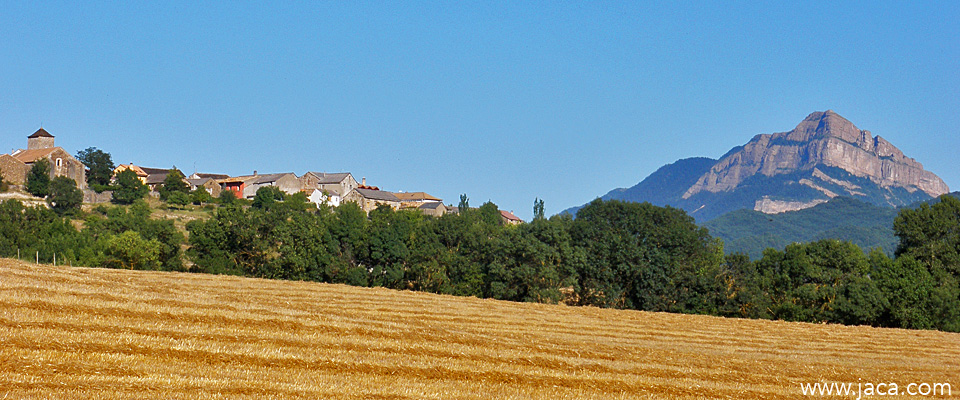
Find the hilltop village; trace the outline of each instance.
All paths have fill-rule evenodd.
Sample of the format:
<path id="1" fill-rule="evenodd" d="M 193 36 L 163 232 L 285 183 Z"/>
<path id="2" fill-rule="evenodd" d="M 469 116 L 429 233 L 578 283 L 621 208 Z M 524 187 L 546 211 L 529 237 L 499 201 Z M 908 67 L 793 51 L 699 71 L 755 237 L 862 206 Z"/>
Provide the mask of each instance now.
<path id="1" fill-rule="evenodd" d="M 155 168 L 129 163 L 113 167 L 112 178 L 114 182 L 118 173 L 129 170 L 148 188 L 150 196 L 159 197 L 161 187 L 170 173 L 178 173 L 191 192 L 201 188 L 214 198 L 218 198 L 227 190 L 237 198 L 252 200 L 261 188 L 274 187 L 289 195 L 303 193 L 308 201 L 318 207 L 322 205 L 337 207 L 346 202 L 354 202 L 367 213 L 383 205 L 396 209 L 415 209 L 426 215 L 438 217 L 448 213 L 458 213 L 459 207 L 444 204 L 442 199 L 422 191 L 412 192 L 390 192 L 368 184 L 365 177 L 358 182 L 350 172 L 324 172 L 308 171 L 299 176 L 292 172 L 274 173 L 259 173 L 255 169 L 251 175 L 232 176 L 225 174 L 195 172 L 189 176 L 173 169 Z M 23 190 L 29 172 L 38 161 L 45 160 L 49 165 L 50 179 L 60 176 L 72 179 L 83 192 L 85 203 L 103 203 L 111 200 L 111 192 L 98 192 L 89 187 L 87 180 L 88 167 L 61 147 L 55 146 L 55 136 L 41 128 L 27 137 L 27 148 L 13 151 L 9 154 L 0 154 L 0 171 L 3 181 L 13 186 L 14 190 Z M 501 210 L 501 217 L 506 224 L 520 224 L 522 220 L 509 211 Z"/>

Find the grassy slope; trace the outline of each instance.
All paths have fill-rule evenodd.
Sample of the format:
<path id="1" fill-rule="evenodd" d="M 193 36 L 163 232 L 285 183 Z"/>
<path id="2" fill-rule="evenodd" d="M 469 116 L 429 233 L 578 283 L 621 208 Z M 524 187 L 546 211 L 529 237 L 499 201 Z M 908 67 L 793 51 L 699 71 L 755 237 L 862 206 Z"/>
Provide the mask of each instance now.
<path id="1" fill-rule="evenodd" d="M 812 381 L 893 382 L 949 382 L 960 392 L 960 334 L 747 320 L 505 302 L 346 286 L 204 275 L 41 266 L 0 259 L 0 398 L 378 398 L 382 399 L 451 398 L 747 398 L 800 397 L 799 383 Z"/>

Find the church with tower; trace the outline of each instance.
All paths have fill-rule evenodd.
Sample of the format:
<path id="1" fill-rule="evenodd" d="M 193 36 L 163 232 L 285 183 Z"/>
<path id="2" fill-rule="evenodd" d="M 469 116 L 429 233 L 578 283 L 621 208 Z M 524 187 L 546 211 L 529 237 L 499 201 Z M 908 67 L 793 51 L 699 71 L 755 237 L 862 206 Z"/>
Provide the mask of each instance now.
<path id="1" fill-rule="evenodd" d="M 65 176 L 74 180 L 80 189 L 86 189 L 86 166 L 62 148 L 55 146 L 54 136 L 42 128 L 41 128 L 27 138 L 27 149 L 16 150 L 9 154 L 0 154 L 0 171 L 4 180 L 10 184 L 22 187 L 25 183 L 27 175 L 35 163 L 42 159 L 48 160 L 51 178 Z"/>

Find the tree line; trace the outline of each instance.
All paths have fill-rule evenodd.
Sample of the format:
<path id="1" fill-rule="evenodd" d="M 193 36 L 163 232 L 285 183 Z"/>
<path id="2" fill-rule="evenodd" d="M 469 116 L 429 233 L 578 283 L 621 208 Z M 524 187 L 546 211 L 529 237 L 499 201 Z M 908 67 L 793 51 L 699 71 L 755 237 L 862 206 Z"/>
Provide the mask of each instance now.
<path id="1" fill-rule="evenodd" d="M 289 196 L 273 187 L 261 188 L 252 202 L 224 197 L 208 219 L 188 222 L 185 236 L 168 220 L 150 219 L 151 208 L 141 200 L 109 208 L 101 206 L 77 220 L 42 207 L 26 207 L 14 200 L 0 203 L 0 257 L 39 253 L 47 261 L 56 252 L 60 263 L 102 267 L 183 271 L 334 283 L 509 300 L 738 317 L 960 331 L 960 200 L 945 195 L 939 203 L 901 211 L 893 226 L 901 243 L 892 258 L 878 248 L 866 253 L 853 243 L 830 240 L 790 245 L 783 249 L 768 249 L 758 261 L 741 254 L 724 256 L 723 245 L 682 210 L 641 203 L 596 200 L 579 211 L 575 219 L 568 216 L 544 217 L 542 201 L 535 202 L 535 220 L 515 226 L 502 223 L 497 206 L 489 202 L 473 209 L 462 195 L 459 212 L 434 218 L 413 210 L 396 210 L 383 206 L 367 214 L 351 202 L 336 208 L 316 207 L 301 194 Z"/>

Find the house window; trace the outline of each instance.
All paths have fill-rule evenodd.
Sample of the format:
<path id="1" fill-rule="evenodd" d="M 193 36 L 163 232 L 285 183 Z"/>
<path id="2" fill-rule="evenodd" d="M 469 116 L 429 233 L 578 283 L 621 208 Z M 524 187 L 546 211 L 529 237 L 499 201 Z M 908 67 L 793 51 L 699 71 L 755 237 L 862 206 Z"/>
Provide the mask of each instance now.
<path id="1" fill-rule="evenodd" d="M 58 168 L 62 166 L 62 160 L 61 158 L 57 158 L 56 161 L 56 165 Z"/>

